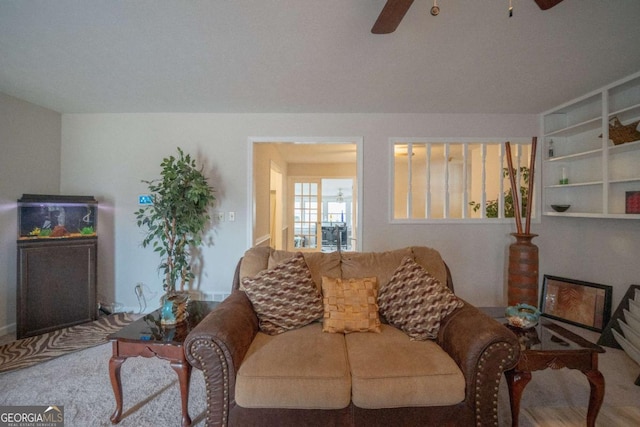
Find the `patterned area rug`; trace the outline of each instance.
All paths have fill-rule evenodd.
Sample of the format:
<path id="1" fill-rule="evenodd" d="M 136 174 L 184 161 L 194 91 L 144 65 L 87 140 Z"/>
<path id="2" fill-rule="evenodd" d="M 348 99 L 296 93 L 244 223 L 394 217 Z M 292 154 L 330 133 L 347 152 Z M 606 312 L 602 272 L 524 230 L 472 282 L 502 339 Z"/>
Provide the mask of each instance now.
<path id="1" fill-rule="evenodd" d="M 22 339 L 0 346 L 0 373 L 6 372 L 31 366 L 70 353 L 105 343 L 108 335 L 119 330 L 134 320 L 132 315 L 125 313 L 116 313 L 85 324 L 73 326 L 37 336 Z"/>
<path id="2" fill-rule="evenodd" d="M 538 427 L 581 427 L 585 425 L 586 419 L 587 408 L 577 407 L 534 407 L 525 409 L 524 413 L 532 424 Z M 636 426 L 640 425 L 640 407 L 615 407 L 603 405 L 596 420 L 596 427 L 625 426 Z"/>

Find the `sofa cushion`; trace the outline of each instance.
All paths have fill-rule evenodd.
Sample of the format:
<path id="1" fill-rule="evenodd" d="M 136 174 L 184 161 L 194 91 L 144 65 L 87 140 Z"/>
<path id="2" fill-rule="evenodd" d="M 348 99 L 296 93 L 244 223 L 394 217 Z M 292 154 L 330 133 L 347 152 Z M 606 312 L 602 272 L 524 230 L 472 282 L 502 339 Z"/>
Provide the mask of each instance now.
<path id="1" fill-rule="evenodd" d="M 246 251 L 243 256 L 240 265 L 239 274 L 240 284 L 239 289 L 243 291 L 242 279 L 246 277 L 251 277 L 268 268 L 268 261 L 270 254 L 273 250 L 271 247 L 255 247 Z"/>
<path id="2" fill-rule="evenodd" d="M 463 304 L 453 293 L 410 257 L 406 257 L 394 273 L 391 279 L 380 291 L 378 301 L 380 312 L 390 324 L 400 329 L 406 333 L 413 339 L 420 340 L 433 339 L 437 337 L 441 320 Z"/>
<path id="3" fill-rule="evenodd" d="M 341 277 L 340 262 L 340 254 L 337 252 L 326 253 L 318 252 L 304 252 L 303 255 L 311 273 L 313 280 L 320 292 L 322 284 L 322 276 L 335 277 Z M 295 255 L 295 253 L 281 250 L 275 250 L 270 253 L 268 260 L 268 268 L 272 268 L 278 264 L 287 260 Z"/>
<path id="4" fill-rule="evenodd" d="M 345 336 L 351 372 L 352 388 L 352 398 L 354 405 L 364 409 L 453 405 L 462 402 L 465 397 L 465 379 L 460 369 L 451 357 L 433 341 L 410 341 L 403 332 L 389 325 L 382 325 L 380 334 L 367 333 L 359 334 L 350 334 Z"/>
<path id="5" fill-rule="evenodd" d="M 377 301 L 378 290 L 376 277 L 345 279 L 324 277 L 322 279 L 322 287 L 324 311 L 323 331 L 333 333 L 366 332 L 380 332 L 380 327 Z"/>
<path id="6" fill-rule="evenodd" d="M 236 403 L 242 407 L 251 408 L 341 409 L 348 406 L 351 399 L 351 382 L 344 335 L 323 333 L 320 323 L 313 323 L 304 327 L 275 336 L 270 336 L 259 332 L 254 339 L 237 373 L 235 392 Z"/>
<path id="7" fill-rule="evenodd" d="M 341 259 L 342 278 L 346 279 L 373 276 L 377 277 L 379 290 L 387 283 L 398 266 L 404 257 L 413 255 L 410 248 L 396 250 L 376 253 L 372 252 L 366 253 L 342 252 Z"/>
<path id="8" fill-rule="evenodd" d="M 446 286 L 447 284 L 447 273 L 445 264 L 439 252 L 435 249 L 423 246 L 411 247 L 414 260 L 439 281 Z"/>
<path id="9" fill-rule="evenodd" d="M 272 335 L 303 326 L 322 317 L 324 313 L 322 299 L 313 281 L 308 268 L 301 253 L 271 269 L 262 271 L 253 277 L 245 277 L 242 281 L 244 290 L 252 304 L 259 320 L 260 328 L 263 332 Z"/>

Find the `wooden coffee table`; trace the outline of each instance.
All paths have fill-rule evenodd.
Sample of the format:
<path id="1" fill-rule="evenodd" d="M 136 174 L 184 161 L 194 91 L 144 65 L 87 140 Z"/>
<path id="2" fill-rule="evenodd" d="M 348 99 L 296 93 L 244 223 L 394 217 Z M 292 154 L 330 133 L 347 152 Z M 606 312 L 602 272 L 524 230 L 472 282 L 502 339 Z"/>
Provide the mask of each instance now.
<path id="1" fill-rule="evenodd" d="M 507 326 L 518 336 L 521 346 L 520 360 L 514 369 L 505 372 L 510 398 L 512 421 L 512 426 L 518 427 L 520 401 L 524 389 L 532 377 L 531 371 L 566 368 L 577 369 L 584 373 L 590 383 L 590 395 L 587 416 L 587 427 L 593 427 L 604 398 L 605 386 L 604 377 L 598 369 L 598 354 L 605 352 L 601 347 L 588 341 L 557 324 L 542 318 L 540 322 L 535 328 L 523 330 Z"/>
<path id="2" fill-rule="evenodd" d="M 112 342 L 113 354 L 109 362 L 109 371 L 116 402 L 116 408 L 110 419 L 112 423 L 116 424 L 121 420 L 123 405 L 123 397 L 120 373 L 121 366 L 127 358 L 140 356 L 148 358 L 155 357 L 169 361 L 179 378 L 182 409 L 182 420 L 181 425 L 185 427 L 191 425 L 191 419 L 188 413 L 188 402 L 191 367 L 185 357 L 183 346 L 184 341 L 188 334 L 219 302 L 191 301 L 188 308 L 189 315 L 186 321 L 173 327 L 162 327 L 160 320 L 160 313 L 159 309 L 135 321 L 108 337 Z"/>

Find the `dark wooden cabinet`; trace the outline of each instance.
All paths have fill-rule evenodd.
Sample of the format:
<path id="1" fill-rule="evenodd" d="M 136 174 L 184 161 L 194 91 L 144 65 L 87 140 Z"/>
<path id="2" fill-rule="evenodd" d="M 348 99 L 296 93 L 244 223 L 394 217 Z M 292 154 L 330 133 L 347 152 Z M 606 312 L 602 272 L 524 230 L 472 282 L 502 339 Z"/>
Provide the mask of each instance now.
<path id="1" fill-rule="evenodd" d="M 72 238 L 44 240 L 18 240 L 18 258 L 17 321 L 17 338 L 19 339 L 94 320 L 97 318 L 96 286 L 97 248 L 97 237 Z"/>

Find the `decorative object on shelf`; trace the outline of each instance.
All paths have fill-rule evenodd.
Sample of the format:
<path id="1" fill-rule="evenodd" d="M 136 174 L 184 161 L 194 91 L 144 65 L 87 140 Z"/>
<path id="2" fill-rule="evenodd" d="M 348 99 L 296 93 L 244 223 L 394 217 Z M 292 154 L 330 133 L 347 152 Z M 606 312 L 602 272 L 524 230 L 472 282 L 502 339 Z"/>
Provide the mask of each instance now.
<path id="1" fill-rule="evenodd" d="M 562 185 L 564 185 L 569 184 L 568 171 L 566 167 L 562 167 L 561 170 L 561 176 L 559 180 L 559 184 Z"/>
<path id="2" fill-rule="evenodd" d="M 625 194 L 625 214 L 640 214 L 640 191 L 627 191 Z"/>
<path id="3" fill-rule="evenodd" d="M 142 242 L 143 247 L 151 245 L 161 258 L 159 269 L 164 273 L 163 286 L 166 293 L 161 302 L 163 303 L 162 313 L 167 315 L 162 324 L 173 324 L 185 319 L 180 315 L 187 312 L 188 297 L 184 295 L 186 287 L 195 276 L 191 270 L 191 263 L 194 251 L 202 242 L 202 236 L 210 221 L 208 208 L 215 199 L 213 189 L 208 183 L 202 169 L 197 169 L 195 160 L 189 154 L 185 155 L 182 149 L 178 147 L 178 157 L 171 156 L 162 160 L 161 178 L 150 181 L 141 181 L 147 184 L 153 203 L 142 207 L 135 213 L 138 226 L 146 230 L 146 235 Z M 166 308 L 169 302 L 174 302 L 181 307 Z M 176 290 L 178 281 L 180 293 Z"/>
<path id="4" fill-rule="evenodd" d="M 507 307 L 505 311 L 505 317 L 511 326 L 523 329 L 528 329 L 537 325 L 541 313 L 536 307 L 526 304 L 518 304 L 516 305 Z"/>
<path id="5" fill-rule="evenodd" d="M 561 205 L 553 204 L 551 205 L 550 205 L 553 210 L 557 212 L 563 212 L 567 211 L 570 207 L 572 205 Z"/>
<path id="6" fill-rule="evenodd" d="M 539 264 L 538 247 L 531 241 L 538 234 L 531 234 L 530 229 L 532 208 L 527 208 L 526 213 L 525 227 L 523 231 L 515 174 L 511 152 L 510 142 L 505 143 L 510 182 L 513 196 L 514 214 L 517 232 L 512 234 L 517 240 L 509 246 L 508 274 L 508 305 L 512 306 L 520 303 L 524 303 L 536 307 L 538 303 L 538 268 Z M 535 160 L 537 149 L 537 138 L 533 136 L 531 147 L 528 190 L 529 198 L 533 193 L 533 185 L 535 177 Z"/>
<path id="7" fill-rule="evenodd" d="M 550 139 L 548 145 L 548 158 L 553 158 L 554 156 L 554 152 L 553 141 L 554 140 Z"/>
<path id="8" fill-rule="evenodd" d="M 558 320 L 596 331 L 602 332 L 610 320 L 611 312 L 612 286 L 605 285 L 547 275 L 544 275 L 540 309 L 543 316 Z"/>
<path id="9" fill-rule="evenodd" d="M 616 115 L 609 120 L 609 139 L 616 145 L 617 145 L 640 140 L 640 131 L 637 130 L 640 123 L 640 120 L 624 125 L 623 125 Z M 602 134 L 598 137 L 602 138 Z"/>

